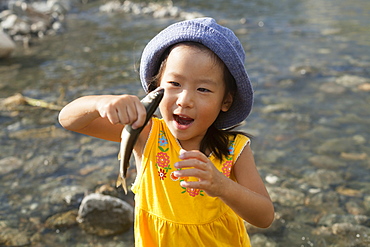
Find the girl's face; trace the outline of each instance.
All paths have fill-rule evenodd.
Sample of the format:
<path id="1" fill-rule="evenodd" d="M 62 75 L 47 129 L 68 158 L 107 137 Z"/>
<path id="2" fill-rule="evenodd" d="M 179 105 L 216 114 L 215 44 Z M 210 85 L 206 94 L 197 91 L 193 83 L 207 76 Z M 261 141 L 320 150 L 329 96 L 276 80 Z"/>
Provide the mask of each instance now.
<path id="1" fill-rule="evenodd" d="M 231 95 L 225 96 L 225 90 L 223 65 L 218 61 L 212 55 L 210 50 L 200 50 L 199 48 L 185 45 L 177 45 L 170 53 L 167 59 L 166 65 L 160 78 L 160 86 L 165 89 L 165 93 L 159 107 L 163 118 L 168 126 L 171 132 L 180 142 L 183 148 L 188 149 L 199 149 L 199 145 L 207 130 L 216 119 L 220 111 L 227 111 L 232 103 Z"/>

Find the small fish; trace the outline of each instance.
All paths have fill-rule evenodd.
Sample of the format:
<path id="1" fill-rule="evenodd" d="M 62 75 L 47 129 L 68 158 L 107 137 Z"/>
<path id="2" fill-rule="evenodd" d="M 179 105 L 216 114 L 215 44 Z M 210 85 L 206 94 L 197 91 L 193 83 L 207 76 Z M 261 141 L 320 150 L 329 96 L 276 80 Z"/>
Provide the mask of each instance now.
<path id="1" fill-rule="evenodd" d="M 120 170 L 116 184 L 116 187 L 122 186 L 127 195 L 127 187 L 125 179 L 126 177 L 130 159 L 134 146 L 141 132 L 148 122 L 154 113 L 163 97 L 164 93 L 164 88 L 158 88 L 151 92 L 140 101 L 144 106 L 146 110 L 146 118 L 143 126 L 137 129 L 133 129 L 130 125 L 126 125 L 122 131 L 121 136 L 120 152 L 119 153 L 118 158 L 120 161 Z"/>

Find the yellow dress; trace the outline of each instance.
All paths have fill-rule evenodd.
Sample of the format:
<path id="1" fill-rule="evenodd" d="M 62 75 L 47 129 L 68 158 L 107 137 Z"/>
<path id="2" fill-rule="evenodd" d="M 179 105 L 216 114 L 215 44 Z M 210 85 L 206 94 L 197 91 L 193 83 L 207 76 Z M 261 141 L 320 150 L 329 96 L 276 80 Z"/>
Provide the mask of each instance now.
<path id="1" fill-rule="evenodd" d="M 138 173 L 132 189 L 135 194 L 135 247 L 147 247 L 156 246 L 171 247 L 194 246 L 201 247 L 226 246 L 230 247 L 245 246 L 250 246 L 249 238 L 242 219 L 223 202 L 217 198 L 208 196 L 203 190 L 191 189 L 186 189 L 180 186 L 180 181 L 190 179 L 186 177 L 176 177 L 173 173 L 176 169 L 173 164 L 179 161 L 179 152 L 181 148 L 179 143 L 170 132 L 163 120 L 157 118 L 153 118 L 152 128 L 143 153 L 141 169 Z M 209 158 L 221 173 L 234 180 L 231 170 L 234 163 L 245 146 L 249 144 L 249 138 L 239 134 L 235 139 L 230 141 L 230 155 L 220 162 L 212 154 Z"/>

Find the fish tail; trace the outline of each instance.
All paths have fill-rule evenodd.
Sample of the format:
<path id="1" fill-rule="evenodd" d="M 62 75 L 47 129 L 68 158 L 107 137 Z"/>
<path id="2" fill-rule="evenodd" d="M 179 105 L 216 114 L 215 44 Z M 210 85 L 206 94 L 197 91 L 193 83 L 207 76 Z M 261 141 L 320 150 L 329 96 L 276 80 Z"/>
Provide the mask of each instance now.
<path id="1" fill-rule="evenodd" d="M 116 187 L 120 187 L 118 186 L 122 185 L 123 191 L 124 189 L 126 196 L 128 192 L 127 190 L 127 187 L 125 178 L 121 177 L 119 173 L 116 183 Z"/>

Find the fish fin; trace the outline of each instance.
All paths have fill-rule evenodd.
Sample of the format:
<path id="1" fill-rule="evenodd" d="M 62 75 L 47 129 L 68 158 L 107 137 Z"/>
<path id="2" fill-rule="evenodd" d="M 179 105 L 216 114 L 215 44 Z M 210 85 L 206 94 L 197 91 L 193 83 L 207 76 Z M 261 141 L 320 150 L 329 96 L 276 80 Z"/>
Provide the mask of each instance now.
<path id="1" fill-rule="evenodd" d="M 120 187 L 118 186 L 122 185 L 123 191 L 124 189 L 126 196 L 128 192 L 127 190 L 127 186 L 125 178 L 124 178 L 119 175 L 118 176 L 116 183 L 116 187 Z"/>

